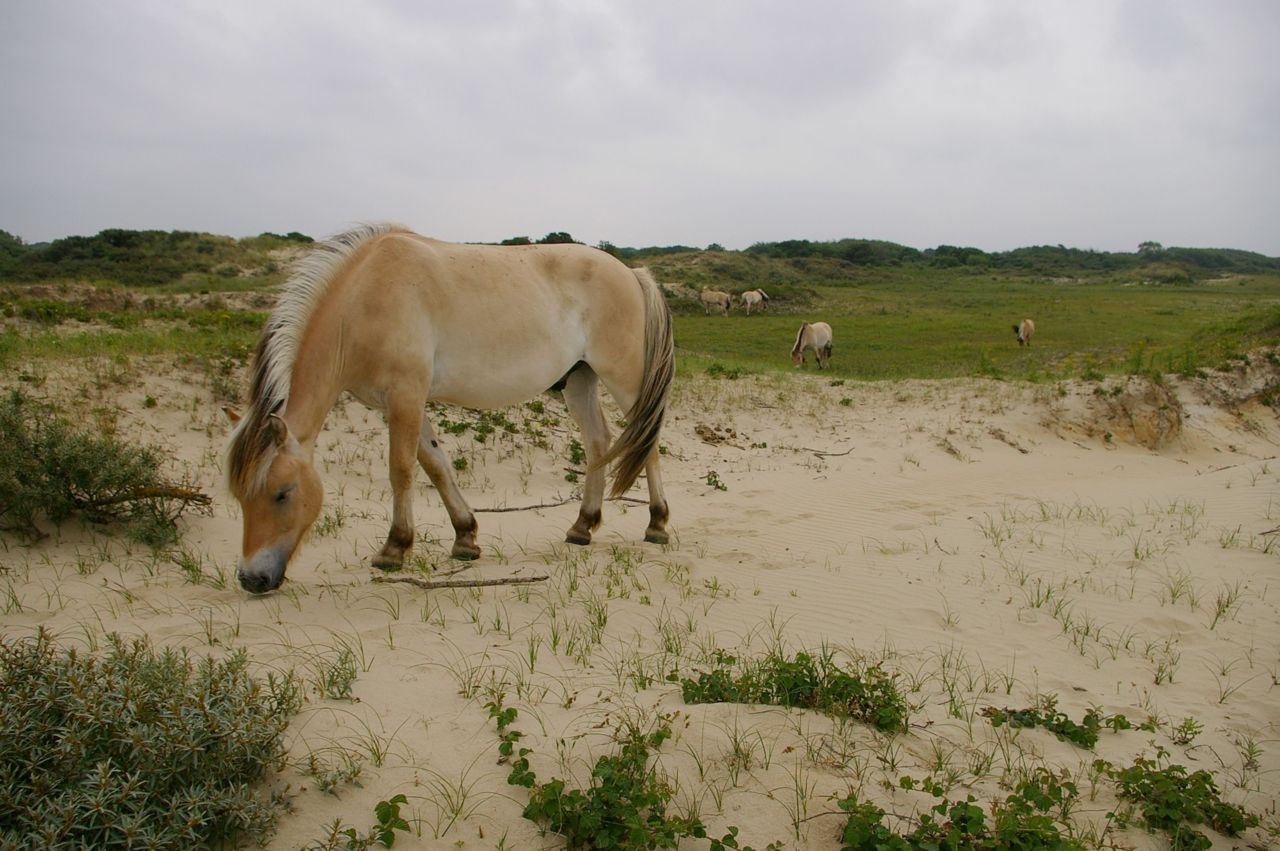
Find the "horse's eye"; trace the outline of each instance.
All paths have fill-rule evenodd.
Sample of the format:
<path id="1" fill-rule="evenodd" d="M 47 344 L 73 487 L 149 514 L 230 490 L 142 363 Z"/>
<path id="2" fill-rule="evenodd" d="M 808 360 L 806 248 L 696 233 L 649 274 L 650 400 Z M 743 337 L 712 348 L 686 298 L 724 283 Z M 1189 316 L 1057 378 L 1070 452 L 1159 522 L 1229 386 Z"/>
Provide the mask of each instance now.
<path id="1" fill-rule="evenodd" d="M 275 497 L 274 500 L 276 504 L 282 504 L 286 502 L 293 488 L 285 488 L 278 492 Z"/>

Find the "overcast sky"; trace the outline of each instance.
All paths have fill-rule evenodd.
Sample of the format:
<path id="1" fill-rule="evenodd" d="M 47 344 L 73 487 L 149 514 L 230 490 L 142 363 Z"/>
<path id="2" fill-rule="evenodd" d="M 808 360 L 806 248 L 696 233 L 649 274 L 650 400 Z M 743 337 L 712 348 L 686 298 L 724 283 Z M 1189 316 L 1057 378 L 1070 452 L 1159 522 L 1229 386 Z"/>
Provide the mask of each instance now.
<path id="1" fill-rule="evenodd" d="M 873 238 L 924 248 L 947 244 L 1002 250 L 1039 243 L 1131 252 L 1144 239 L 1185 246 L 1242 248 L 1280 257 L 1280 2 L 1223 0 L 951 0 L 840 2 L 733 0 L 378 2 L 188 0 L 0 0 L 0 228 L 33 242 L 113 227 L 197 230 L 237 236 L 296 230 L 322 237 L 358 222 L 392 220 L 439 238 L 478 242 L 564 230 L 587 243 L 745 247 L 759 240 Z"/>

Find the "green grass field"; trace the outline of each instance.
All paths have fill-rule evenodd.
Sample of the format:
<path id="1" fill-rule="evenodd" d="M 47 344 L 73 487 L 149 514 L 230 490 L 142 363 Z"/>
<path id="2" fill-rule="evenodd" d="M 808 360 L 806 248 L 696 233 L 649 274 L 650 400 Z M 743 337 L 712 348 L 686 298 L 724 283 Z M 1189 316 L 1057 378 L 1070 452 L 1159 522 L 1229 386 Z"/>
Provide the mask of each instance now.
<path id="1" fill-rule="evenodd" d="M 746 316 L 737 311 L 726 317 L 681 312 L 676 318 L 676 341 L 683 371 L 704 369 L 712 365 L 752 372 L 791 369 L 789 353 L 801 320 L 829 322 L 835 335 L 831 375 L 854 379 L 942 378 L 980 375 L 1037 380 L 1156 370 L 1189 374 L 1200 368 L 1219 366 L 1251 348 L 1273 342 L 1280 331 L 1280 277 L 1261 276 L 1175 286 L 1104 283 L 1055 283 L 1013 278 L 956 281 L 945 285 L 930 281 L 816 289 L 812 304 L 786 307 L 793 312 Z M 1031 348 L 1020 348 L 1010 327 L 1025 316 L 1035 319 L 1037 329 Z"/>

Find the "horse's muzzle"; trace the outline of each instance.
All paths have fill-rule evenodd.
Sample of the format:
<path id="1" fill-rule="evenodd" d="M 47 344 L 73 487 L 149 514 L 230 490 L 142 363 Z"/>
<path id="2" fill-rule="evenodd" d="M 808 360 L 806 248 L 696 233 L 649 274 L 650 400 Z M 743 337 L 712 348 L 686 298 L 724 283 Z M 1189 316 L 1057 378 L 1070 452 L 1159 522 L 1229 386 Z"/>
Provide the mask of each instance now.
<path id="1" fill-rule="evenodd" d="M 289 551 L 284 548 L 274 547 L 260 550 L 247 560 L 242 559 L 237 572 L 237 577 L 243 589 L 254 594 L 262 594 L 278 589 L 283 582 Z"/>

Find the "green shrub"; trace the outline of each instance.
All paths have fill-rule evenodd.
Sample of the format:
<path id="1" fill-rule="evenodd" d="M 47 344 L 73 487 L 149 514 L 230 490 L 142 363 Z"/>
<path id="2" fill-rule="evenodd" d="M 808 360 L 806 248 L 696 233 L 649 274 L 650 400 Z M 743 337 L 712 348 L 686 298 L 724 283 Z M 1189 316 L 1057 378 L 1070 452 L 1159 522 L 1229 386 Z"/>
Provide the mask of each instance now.
<path id="1" fill-rule="evenodd" d="M 56 524 L 77 515 L 95 523 L 122 522 L 134 537 L 155 547 L 177 539 L 176 521 L 189 505 L 207 505 L 210 499 L 184 483 L 175 485 L 159 477 L 163 459 L 157 449 L 127 445 L 109 436 L 94 435 L 75 429 L 64 419 L 15 390 L 0 402 L 0 528 L 38 538 L 43 535 L 36 523 L 41 516 Z"/>
<path id="2" fill-rule="evenodd" d="M 282 761 L 284 728 L 302 701 L 295 680 L 269 678 L 266 687 L 248 675 L 243 651 L 221 662 L 207 658 L 196 661 L 172 650 L 153 651 L 145 638 L 128 641 L 112 635 L 108 652 L 98 656 L 58 649 L 44 631 L 32 638 L 0 642 L 0 810 L 0 847 L 183 849 L 245 835 L 262 837 L 274 827 L 278 805 L 258 795 L 251 786 Z"/>

